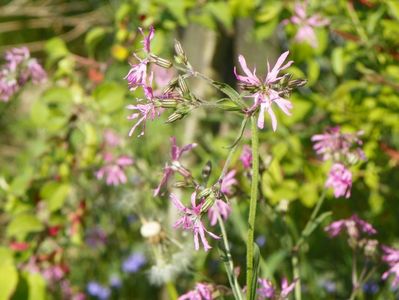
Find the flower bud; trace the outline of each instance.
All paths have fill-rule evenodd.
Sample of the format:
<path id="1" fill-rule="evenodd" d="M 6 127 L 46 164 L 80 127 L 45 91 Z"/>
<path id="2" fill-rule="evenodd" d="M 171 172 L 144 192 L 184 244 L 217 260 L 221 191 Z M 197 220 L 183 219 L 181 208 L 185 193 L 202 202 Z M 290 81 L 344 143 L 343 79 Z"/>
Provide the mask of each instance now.
<path id="1" fill-rule="evenodd" d="M 211 188 L 207 188 L 203 190 L 197 195 L 197 197 L 195 198 L 200 199 L 208 196 L 212 193 L 212 189 Z"/>
<path id="2" fill-rule="evenodd" d="M 176 61 L 183 64 L 187 64 L 188 60 L 186 55 L 184 51 L 180 42 L 176 40 L 175 41 L 175 45 L 174 45 L 177 56 L 175 56 Z"/>
<path id="3" fill-rule="evenodd" d="M 185 116 L 177 112 L 175 112 L 171 114 L 168 118 L 166 122 L 169 123 L 171 123 L 183 118 Z"/>
<path id="4" fill-rule="evenodd" d="M 210 208 L 215 204 L 216 198 L 215 194 L 211 191 L 211 193 L 206 197 L 205 201 L 202 206 L 201 209 L 201 213 L 206 213 L 209 209 Z"/>
<path id="5" fill-rule="evenodd" d="M 173 65 L 170 61 L 159 57 L 153 54 L 150 54 L 151 59 L 159 66 L 163 68 L 169 68 Z"/>
<path id="6" fill-rule="evenodd" d="M 159 101 L 159 105 L 164 108 L 176 108 L 176 107 L 178 103 L 176 99 L 160 99 Z"/>
<path id="7" fill-rule="evenodd" d="M 179 75 L 178 79 L 178 83 L 183 95 L 185 95 L 189 94 L 189 90 L 188 86 L 186 82 L 181 75 L 180 77 Z"/>

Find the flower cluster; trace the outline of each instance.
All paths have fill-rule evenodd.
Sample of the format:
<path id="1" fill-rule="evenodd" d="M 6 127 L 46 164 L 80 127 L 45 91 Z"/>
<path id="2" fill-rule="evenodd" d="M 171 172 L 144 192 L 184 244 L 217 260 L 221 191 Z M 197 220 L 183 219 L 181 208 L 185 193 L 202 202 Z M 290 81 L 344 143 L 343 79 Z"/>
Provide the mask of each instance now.
<path id="1" fill-rule="evenodd" d="M 377 252 L 378 241 L 374 239 L 370 239 L 369 236 L 375 235 L 377 232 L 373 226 L 367 222 L 361 219 L 357 215 L 353 215 L 347 219 L 343 219 L 333 222 L 324 229 L 329 235 L 330 237 L 334 237 L 338 236 L 342 232 L 346 232 L 349 238 L 347 243 L 353 248 L 358 248 L 363 250 L 365 256 L 370 258 L 375 256 Z"/>
<path id="2" fill-rule="evenodd" d="M 334 237 L 338 236 L 341 232 L 345 231 L 351 238 L 358 239 L 362 233 L 369 235 L 373 235 L 377 233 L 376 229 L 372 225 L 365 221 L 361 219 L 356 215 L 352 215 L 349 219 L 343 219 L 333 222 L 324 229 L 331 236 L 329 237 Z"/>
<path id="3" fill-rule="evenodd" d="M 131 64 L 131 68 L 125 77 L 132 92 L 140 86 L 143 90 L 145 98 L 143 102 L 140 99 L 138 104 L 131 104 L 127 106 L 127 109 L 135 111 L 127 118 L 130 120 L 137 120 L 135 124 L 129 132 L 129 136 L 133 135 L 134 132 L 140 125 L 142 129 L 138 136 L 144 135 L 145 127 L 147 120 L 153 120 L 159 117 L 163 111 L 162 103 L 167 106 L 176 101 L 172 99 L 178 97 L 177 93 L 172 89 L 162 92 L 158 89 L 154 90 L 152 86 L 154 74 L 156 75 L 155 81 L 159 87 L 166 84 L 165 81 L 169 83 L 174 73 L 166 70 L 171 67 L 172 64 L 168 61 L 157 56 L 151 53 L 151 42 L 155 35 L 155 31 L 153 27 L 150 27 L 148 35 L 145 35 L 141 27 L 139 30 L 143 36 L 143 51 L 146 56 L 142 59 L 134 52 L 134 56 L 138 62 L 137 64 Z M 150 63 L 155 63 L 158 67 L 149 68 Z M 159 69 L 159 67 L 163 68 L 164 72 Z"/>
<path id="4" fill-rule="evenodd" d="M 45 71 L 35 58 L 31 58 L 28 48 L 23 47 L 21 48 L 15 48 L 7 52 L 4 57 L 6 62 L 0 69 L 0 100 L 7 102 L 13 94 L 19 91 L 21 87 L 25 85 L 29 80 L 36 84 L 42 83 L 47 77 Z"/>
<path id="5" fill-rule="evenodd" d="M 208 242 L 205 235 L 206 233 L 216 240 L 221 238 L 207 230 L 205 226 L 202 221 L 202 217 L 206 209 L 206 198 L 201 198 L 199 204 L 196 203 L 197 194 L 195 191 L 191 196 L 191 208 L 185 207 L 180 200 L 175 194 L 171 194 L 170 197 L 172 202 L 179 211 L 181 213 L 181 217 L 177 220 L 173 226 L 175 228 L 181 227 L 182 229 L 192 231 L 194 235 L 194 246 L 196 250 L 199 250 L 199 241 L 200 239 L 205 251 L 208 251 L 211 247 Z"/>
<path id="6" fill-rule="evenodd" d="M 314 48 L 318 46 L 316 35 L 314 29 L 316 27 L 320 27 L 325 26 L 329 24 L 329 20 L 326 19 L 317 14 L 311 16 L 307 16 L 306 8 L 307 4 L 307 0 L 303 3 L 296 3 L 294 10 L 295 14 L 289 19 L 283 21 L 283 24 L 287 25 L 289 22 L 298 26 L 297 32 L 294 39 L 298 42 L 306 42 Z"/>
<path id="7" fill-rule="evenodd" d="M 290 284 L 288 284 L 287 278 L 283 278 L 281 285 L 281 289 L 280 293 L 278 293 L 273 285 L 269 280 L 260 278 L 258 280 L 259 287 L 257 290 L 258 299 L 260 300 L 267 299 L 279 299 L 283 300 L 286 299 L 293 290 L 294 289 L 297 282 L 297 280 L 295 280 Z"/>
<path id="8" fill-rule="evenodd" d="M 399 249 L 391 248 L 392 247 L 383 246 L 382 249 L 384 253 L 385 254 L 381 257 L 383 261 L 388 264 L 389 268 L 386 272 L 383 273 L 382 278 L 384 280 L 388 278 L 390 274 L 394 275 L 394 279 L 392 282 L 392 286 L 394 287 L 398 287 L 399 285 Z"/>
<path id="9" fill-rule="evenodd" d="M 120 145 L 121 141 L 120 137 L 111 131 L 107 130 L 104 135 L 104 148 L 102 156 L 103 156 L 103 166 L 95 173 L 96 177 L 100 180 L 104 178 L 107 185 L 112 185 L 116 186 L 127 182 L 127 177 L 125 173 L 124 169 L 134 163 L 134 160 L 130 157 L 125 155 L 121 155 L 116 157 L 113 153 L 113 148 Z"/>
<path id="10" fill-rule="evenodd" d="M 335 197 L 337 198 L 343 196 L 349 198 L 351 194 L 352 180 L 352 174 L 347 166 L 355 163 L 361 160 L 365 160 L 365 156 L 363 150 L 361 149 L 362 141 L 358 138 L 363 132 L 358 132 L 354 134 L 344 133 L 341 132 L 340 127 L 337 126 L 327 130 L 325 133 L 313 135 L 311 139 L 314 143 L 313 147 L 316 153 L 321 156 L 323 161 L 331 160 L 333 163 L 329 173 L 325 186 L 333 188 Z"/>

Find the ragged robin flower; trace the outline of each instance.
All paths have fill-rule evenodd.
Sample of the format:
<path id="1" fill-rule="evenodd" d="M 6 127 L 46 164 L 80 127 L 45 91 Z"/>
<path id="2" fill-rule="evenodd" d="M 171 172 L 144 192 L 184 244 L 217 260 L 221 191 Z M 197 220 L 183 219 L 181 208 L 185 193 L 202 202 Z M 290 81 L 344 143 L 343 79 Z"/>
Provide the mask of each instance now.
<path id="1" fill-rule="evenodd" d="M 246 76 L 237 74 L 236 68 L 234 68 L 234 73 L 238 81 L 241 88 L 250 94 L 246 97 L 253 97 L 254 103 L 247 111 L 248 114 L 252 114 L 259 109 L 259 113 L 257 125 L 260 129 L 264 129 L 264 115 L 266 111 L 271 119 L 273 132 L 277 130 L 277 119 L 272 107 L 274 103 L 287 115 L 291 115 L 292 103 L 288 100 L 284 98 L 295 87 L 303 86 L 306 82 L 302 80 L 286 81 L 287 76 L 279 76 L 279 72 L 289 67 L 294 61 L 289 61 L 283 65 L 290 51 L 286 51 L 279 57 L 274 67 L 271 70 L 269 63 L 267 63 L 268 69 L 267 75 L 263 80 L 256 76 L 256 69 L 252 72 L 248 67 L 244 56 L 239 55 L 238 60 Z"/>

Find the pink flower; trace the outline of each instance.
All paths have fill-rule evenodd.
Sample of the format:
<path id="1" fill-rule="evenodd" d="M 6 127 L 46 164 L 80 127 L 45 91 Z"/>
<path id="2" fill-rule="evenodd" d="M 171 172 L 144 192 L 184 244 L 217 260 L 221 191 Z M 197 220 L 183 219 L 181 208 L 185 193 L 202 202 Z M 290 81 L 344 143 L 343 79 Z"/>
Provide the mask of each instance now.
<path id="1" fill-rule="evenodd" d="M 187 294 L 182 295 L 177 299 L 180 300 L 211 300 L 213 299 L 212 294 L 213 289 L 211 285 L 207 284 L 199 283 L 197 283 L 195 289 L 186 293 Z"/>
<path id="2" fill-rule="evenodd" d="M 47 75 L 43 68 L 42 67 L 37 61 L 36 59 L 30 59 L 27 64 L 27 70 L 29 74 L 29 76 L 34 84 L 38 84 L 42 83 L 47 79 Z"/>
<path id="3" fill-rule="evenodd" d="M 318 155 L 321 155 L 323 160 L 327 160 L 331 159 L 334 161 L 341 161 L 346 160 L 350 162 L 357 160 L 366 160 L 364 153 L 361 148 L 363 142 L 358 138 L 362 134 L 361 130 L 354 134 L 348 133 L 344 133 L 340 132 L 340 127 L 336 126 L 329 129 L 323 134 L 319 134 L 313 135 L 311 139 L 314 143 L 313 148 Z"/>
<path id="4" fill-rule="evenodd" d="M 189 171 L 181 165 L 179 161 L 184 152 L 190 151 L 198 145 L 194 143 L 189 144 L 181 148 L 177 146 L 176 141 L 176 137 L 171 137 L 170 139 L 172 147 L 171 148 L 171 160 L 170 164 L 166 164 L 164 169 L 164 173 L 160 183 L 154 192 L 154 196 L 158 195 L 162 187 L 166 185 L 170 177 L 176 172 L 180 173 L 183 177 L 190 177 L 191 175 Z"/>
<path id="5" fill-rule="evenodd" d="M 136 123 L 129 132 L 129 136 L 131 136 L 138 126 L 142 125 L 142 129 L 138 137 L 144 135 L 146 122 L 148 120 L 154 120 L 155 118 L 160 116 L 163 111 L 162 108 L 156 106 L 154 97 L 152 89 L 150 86 L 144 86 L 144 90 L 146 98 L 148 102 L 144 104 L 137 104 L 135 105 L 131 104 L 127 106 L 127 109 L 136 111 L 129 116 L 128 117 L 129 120 L 133 120 L 137 119 Z M 152 82 L 152 75 L 149 81 Z"/>
<path id="6" fill-rule="evenodd" d="M 273 299 L 276 295 L 276 291 L 272 284 L 269 280 L 260 278 L 257 283 L 261 286 L 257 290 L 258 299 L 260 300 L 267 299 Z M 280 297 L 277 299 L 287 299 L 288 295 L 292 292 L 297 282 L 297 278 L 290 284 L 288 284 L 287 278 L 283 278 L 281 285 Z"/>
<path id="7" fill-rule="evenodd" d="M 175 73 L 173 69 L 164 68 L 157 65 L 158 64 L 154 64 L 150 67 L 154 75 L 154 78 L 157 89 L 156 88 L 155 93 L 157 96 L 162 95 L 161 90 L 167 86 L 174 77 Z"/>
<path id="8" fill-rule="evenodd" d="M 151 25 L 148 36 L 146 36 L 141 28 L 138 28 L 144 38 L 142 42 L 143 44 L 143 49 L 147 57 L 143 59 L 141 59 L 134 53 L 135 58 L 140 62 L 137 64 L 131 64 L 131 68 L 125 78 L 123 78 L 127 80 L 131 90 L 135 90 L 137 87 L 145 85 L 147 80 L 147 66 L 150 61 L 149 59 L 150 49 L 150 43 L 154 36 L 154 29 Z"/>
<path id="9" fill-rule="evenodd" d="M 252 164 L 252 154 L 251 147 L 247 145 L 244 145 L 242 151 L 240 158 L 241 161 L 243 165 L 244 169 L 250 169 Z"/>
<path id="10" fill-rule="evenodd" d="M 184 230 L 189 230 L 193 232 L 194 236 L 194 245 L 196 250 L 199 250 L 199 238 L 202 244 L 205 251 L 208 251 L 211 247 L 208 242 L 205 236 L 205 233 L 209 234 L 212 238 L 217 239 L 221 238 L 212 233 L 207 230 L 201 220 L 202 214 L 201 210 L 203 205 L 203 199 L 197 206 L 196 201 L 196 191 L 191 196 L 191 209 L 185 207 L 175 194 L 171 194 L 170 197 L 172 202 L 182 215 L 175 223 L 172 227 L 176 228 L 180 227 Z"/>
<path id="11" fill-rule="evenodd" d="M 218 199 L 216 199 L 214 205 L 208 209 L 208 216 L 211 226 L 212 226 L 216 225 L 218 218 L 218 216 L 221 216 L 225 221 L 228 218 L 231 212 L 231 207 L 229 204 L 222 200 Z"/>
<path id="12" fill-rule="evenodd" d="M 385 272 L 383 274 L 381 279 L 386 280 L 391 274 L 394 275 L 394 279 L 392 282 L 392 287 L 394 287 L 399 286 L 399 250 L 385 246 L 382 246 L 382 251 L 383 249 L 384 254 L 381 259 L 389 265 L 389 269 Z"/>
<path id="13" fill-rule="evenodd" d="M 288 282 L 286 278 L 283 278 L 281 288 L 281 297 L 284 299 L 292 292 L 295 287 L 296 283 L 297 283 L 297 279 L 296 279 L 290 284 L 288 284 Z"/>
<path id="14" fill-rule="evenodd" d="M 226 174 L 223 178 L 221 183 L 221 187 L 220 191 L 227 196 L 231 196 L 233 194 L 232 187 L 237 184 L 237 180 L 235 179 L 236 171 L 237 170 L 232 170 Z"/>
<path id="15" fill-rule="evenodd" d="M 6 52 L 5 57 L 6 63 L 0 71 L 0 100 L 7 102 L 11 96 L 18 92 L 20 88 L 22 88 L 30 79 L 34 84 L 38 84 L 44 82 L 47 76 L 41 65 L 34 58 L 30 58 L 29 48 L 23 47 L 21 48 L 15 48 Z"/>
<path id="16" fill-rule="evenodd" d="M 346 231 L 351 238 L 359 239 L 360 233 L 364 233 L 368 235 L 373 235 L 377 233 L 377 232 L 373 226 L 367 222 L 361 219 L 357 215 L 353 215 L 347 219 L 343 219 L 333 222 L 324 229 L 329 235 L 331 237 L 335 237 L 341 233 L 342 231 Z"/>
<path id="17" fill-rule="evenodd" d="M 3 102 L 8 102 L 12 95 L 14 95 L 19 89 L 20 88 L 16 80 L 16 79 L 11 76 L 9 76 L 9 71 L 5 69 L 0 71 L 0 100 L 5 101 Z"/>
<path id="18" fill-rule="evenodd" d="M 308 17 L 306 13 L 306 9 L 307 1 L 303 3 L 297 3 L 294 10 L 296 14 L 288 20 L 284 20 L 284 25 L 290 22 L 299 26 L 296 34 L 295 39 L 298 43 L 304 41 L 309 43 L 314 49 L 318 45 L 316 36 L 314 31 L 314 27 L 319 27 L 326 26 L 330 22 L 326 19 L 321 17 L 320 15 L 316 14 L 312 16 Z"/>
<path id="19" fill-rule="evenodd" d="M 352 174 L 343 164 L 339 163 L 335 163 L 331 168 L 329 175 L 324 186 L 333 188 L 335 197 L 338 198 L 342 196 L 349 198 L 351 193 L 352 181 Z"/>
<path id="20" fill-rule="evenodd" d="M 241 82 L 240 84 L 243 89 L 251 93 L 250 97 L 254 97 L 254 103 L 248 112 L 252 112 L 259 108 L 259 114 L 257 126 L 262 130 L 264 126 L 264 113 L 267 112 L 271 118 L 273 131 L 276 131 L 277 125 L 277 120 L 275 114 L 272 109 L 272 104 L 274 103 L 287 115 L 291 115 L 292 103 L 288 100 L 281 97 L 282 92 L 275 89 L 273 84 L 278 83 L 283 76 L 278 77 L 279 72 L 289 67 L 294 61 L 290 61 L 284 65 L 283 64 L 289 53 L 289 51 L 285 51 L 278 59 L 272 70 L 270 70 L 270 66 L 268 62 L 268 73 L 263 81 L 256 76 L 256 68 L 252 73 L 249 68 L 248 68 L 244 57 L 240 54 L 238 60 L 246 76 L 238 75 L 234 67 L 234 73 L 237 79 Z"/>
<path id="21" fill-rule="evenodd" d="M 260 287 L 257 289 L 258 299 L 269 299 L 273 298 L 275 294 L 275 290 L 272 284 L 269 280 L 260 278 L 258 279 L 258 283 Z"/>
<path id="22" fill-rule="evenodd" d="M 20 48 L 14 48 L 11 50 L 7 51 L 5 55 L 5 59 L 7 63 L 8 68 L 12 71 L 16 71 L 20 64 L 21 64 L 26 61 L 30 58 L 30 53 L 28 48 L 26 47 L 22 47 Z"/>
<path id="23" fill-rule="evenodd" d="M 121 137 L 111 129 L 108 129 L 104 131 L 104 140 L 106 145 L 110 147 L 115 147 L 120 145 L 121 143 Z"/>
<path id="24" fill-rule="evenodd" d="M 127 156 L 121 156 L 115 160 L 110 153 L 106 153 L 104 156 L 105 165 L 96 172 L 96 177 L 100 180 L 106 177 L 106 185 L 112 185 L 116 186 L 123 183 L 127 183 L 127 178 L 124 172 L 124 168 L 128 166 L 133 164 L 133 159 Z"/>

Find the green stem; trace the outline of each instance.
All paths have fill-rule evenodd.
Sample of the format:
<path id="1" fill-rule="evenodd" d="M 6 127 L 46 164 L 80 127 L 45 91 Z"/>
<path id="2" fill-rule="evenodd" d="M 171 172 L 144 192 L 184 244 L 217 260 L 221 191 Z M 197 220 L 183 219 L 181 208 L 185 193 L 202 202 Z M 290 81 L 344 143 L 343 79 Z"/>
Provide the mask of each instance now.
<path id="1" fill-rule="evenodd" d="M 167 282 L 166 285 L 167 292 L 169 296 L 169 299 L 172 300 L 176 300 L 178 299 L 178 295 L 175 285 L 171 282 Z"/>
<path id="2" fill-rule="evenodd" d="M 353 249 L 352 264 L 352 292 L 350 296 L 349 300 L 354 300 L 356 297 L 359 287 L 359 283 L 357 273 L 357 252 L 355 248 Z"/>
<path id="3" fill-rule="evenodd" d="M 296 250 L 293 254 L 291 262 L 292 262 L 293 272 L 293 279 L 298 279 L 298 282 L 296 283 L 294 292 L 295 294 L 295 300 L 301 300 L 301 284 L 299 266 L 299 260 L 298 253 Z"/>
<path id="4" fill-rule="evenodd" d="M 315 221 L 322 206 L 323 205 L 326 194 L 326 190 L 324 190 L 317 203 L 310 217 L 303 230 L 299 239 L 294 248 L 295 251 L 298 251 L 300 247 L 308 236 L 311 234 L 310 230 L 315 222 Z"/>
<path id="5" fill-rule="evenodd" d="M 242 300 L 242 294 L 241 289 L 238 282 L 237 276 L 235 275 L 234 268 L 234 264 L 232 259 L 230 247 L 228 241 L 227 234 L 224 225 L 223 221 L 219 214 L 218 218 L 218 222 L 221 230 L 223 242 L 224 243 L 225 251 L 227 258 L 226 268 L 229 275 L 229 279 L 232 290 L 236 300 Z"/>
<path id="6" fill-rule="evenodd" d="M 253 159 L 252 164 L 252 173 L 251 192 L 249 212 L 248 222 L 249 228 L 248 227 L 247 246 L 247 261 L 246 259 L 247 267 L 246 271 L 247 279 L 246 277 L 247 291 L 247 300 L 251 299 L 252 291 L 253 287 L 254 261 L 254 230 L 256 214 L 256 209 L 258 197 L 259 166 L 259 140 L 257 123 L 255 117 L 251 116 L 251 121 L 252 148 L 252 155 Z"/>
<path id="7" fill-rule="evenodd" d="M 301 300 L 301 283 L 299 265 L 299 251 L 301 246 L 307 237 L 311 234 L 311 230 L 321 208 L 324 202 L 325 196 L 326 194 L 325 189 L 322 194 L 318 200 L 316 205 L 310 217 L 303 230 L 299 239 L 295 245 L 293 251 L 292 261 L 293 273 L 293 278 L 299 280 L 295 286 L 295 300 Z"/>

